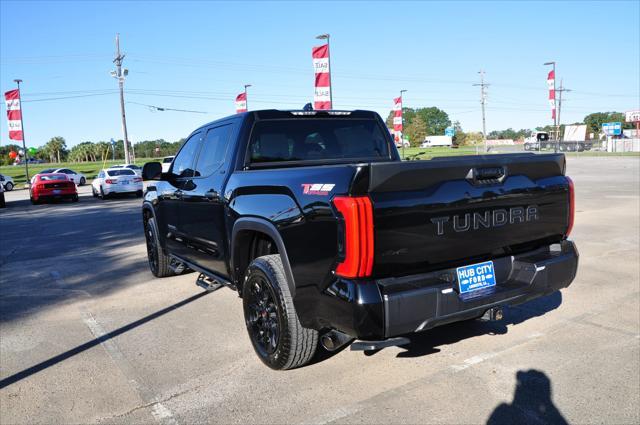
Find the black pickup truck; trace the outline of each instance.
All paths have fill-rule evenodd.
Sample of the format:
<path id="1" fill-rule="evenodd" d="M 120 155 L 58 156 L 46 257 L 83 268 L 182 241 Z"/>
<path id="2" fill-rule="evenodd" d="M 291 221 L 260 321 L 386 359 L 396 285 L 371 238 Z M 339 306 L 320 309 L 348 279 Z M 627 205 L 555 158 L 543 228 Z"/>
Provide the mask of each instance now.
<path id="1" fill-rule="evenodd" d="M 569 286 L 577 272 L 578 252 L 568 237 L 574 221 L 574 193 L 572 180 L 565 176 L 565 157 L 561 154 L 520 154 L 453 157 L 403 163 L 381 117 L 370 111 L 290 111 L 262 110 L 235 115 L 201 126 L 186 139 L 168 171 L 162 173 L 160 163 L 146 163 L 143 172 L 147 185 L 142 209 L 150 269 L 155 276 L 163 277 L 189 270 L 200 272 L 197 283 L 211 290 L 226 286 L 237 290 L 242 299 L 246 326 L 256 353 L 272 369 L 290 369 L 309 363 L 319 343 L 331 351 L 352 342 L 352 349 L 374 349 L 407 343 L 411 334 L 452 322 L 480 318 L 500 318 L 503 307 L 522 303 Z"/>

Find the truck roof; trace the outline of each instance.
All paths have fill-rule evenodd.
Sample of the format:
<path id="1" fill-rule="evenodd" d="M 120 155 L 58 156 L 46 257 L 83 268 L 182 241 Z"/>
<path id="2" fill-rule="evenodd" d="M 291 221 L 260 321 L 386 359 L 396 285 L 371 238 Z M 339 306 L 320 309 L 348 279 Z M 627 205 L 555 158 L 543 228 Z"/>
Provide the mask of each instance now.
<path id="1" fill-rule="evenodd" d="M 309 111 L 301 110 L 288 110 L 264 109 L 244 112 L 227 116 L 202 125 L 195 131 L 213 124 L 238 119 L 245 119 L 252 114 L 256 120 L 269 119 L 277 119 L 323 117 L 335 116 L 365 119 L 374 119 L 379 116 L 375 111 L 361 110 L 313 110 Z"/>

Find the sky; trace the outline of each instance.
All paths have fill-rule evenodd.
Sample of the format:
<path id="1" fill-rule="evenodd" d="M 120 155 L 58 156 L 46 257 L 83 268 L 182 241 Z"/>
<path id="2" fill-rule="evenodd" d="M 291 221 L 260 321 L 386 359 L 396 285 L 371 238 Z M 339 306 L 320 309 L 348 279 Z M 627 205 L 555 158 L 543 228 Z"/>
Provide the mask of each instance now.
<path id="1" fill-rule="evenodd" d="M 22 79 L 24 129 L 27 146 L 42 146 L 53 136 L 65 137 L 68 147 L 86 141 L 122 139 L 118 84 L 109 74 L 114 68 L 115 33 L 120 33 L 125 68 L 130 71 L 124 86 L 129 139 L 134 142 L 153 139 L 178 140 L 202 124 L 235 113 L 234 98 L 249 83 L 249 109 L 299 109 L 312 100 L 314 79 L 310 48 L 323 43 L 314 36 L 330 33 L 334 109 L 372 109 L 386 117 L 401 89 L 405 89 L 404 107 L 440 107 L 466 131 L 480 131 L 482 127 L 478 70 L 484 70 L 487 83 L 486 130 L 519 129 L 552 124 L 547 97 L 545 61 L 557 61 L 557 79 L 573 91 L 564 93 L 561 122 L 578 122 L 591 112 L 640 109 L 640 1 L 618 2 L 479 2 L 373 2 L 216 2 L 0 1 L 0 88 L 3 92 L 15 88 L 14 78 Z M 3 117 L 0 144 L 10 143 L 6 121 Z M 153 111 L 146 105 L 198 112 Z M 1 114 L 6 118 L 6 108 L 3 102 Z"/>

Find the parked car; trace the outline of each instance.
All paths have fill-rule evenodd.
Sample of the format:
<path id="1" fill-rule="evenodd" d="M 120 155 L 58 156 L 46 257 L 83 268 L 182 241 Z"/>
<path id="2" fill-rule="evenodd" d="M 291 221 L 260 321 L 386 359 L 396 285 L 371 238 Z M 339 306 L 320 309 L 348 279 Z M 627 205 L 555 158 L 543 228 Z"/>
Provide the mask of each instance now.
<path id="1" fill-rule="evenodd" d="M 119 165 L 114 165 L 110 167 L 111 169 L 124 168 L 133 170 L 138 176 L 142 176 L 142 167 L 139 166 L 134 164 L 121 164 Z"/>
<path id="2" fill-rule="evenodd" d="M 4 189 L 3 185 L 0 184 L 0 208 L 2 208 L 6 207 Z"/>
<path id="3" fill-rule="evenodd" d="M 34 179 L 30 189 L 30 199 L 33 204 L 37 204 L 44 201 L 63 199 L 69 199 L 76 203 L 79 199 L 76 186 L 68 177 L 68 175 L 61 173 L 47 173 L 43 174 L 37 174 Z"/>
<path id="4" fill-rule="evenodd" d="M 92 182 L 92 193 L 94 197 L 98 197 L 105 199 L 111 195 L 116 193 L 121 194 L 135 193 L 137 197 L 143 196 L 143 186 L 142 177 L 138 176 L 133 170 L 126 168 L 110 168 L 101 170 L 96 178 Z"/>
<path id="5" fill-rule="evenodd" d="M 162 161 L 162 172 L 168 172 L 173 160 L 174 160 L 175 156 L 166 156 L 168 157 L 164 157 Z"/>
<path id="6" fill-rule="evenodd" d="M 4 190 L 8 191 L 12 191 L 15 185 L 11 176 L 0 174 L 0 185 L 3 186 Z"/>
<path id="7" fill-rule="evenodd" d="M 77 186 L 82 186 L 86 184 L 86 177 L 82 173 L 76 172 L 70 169 L 66 168 L 48 168 L 39 172 L 31 179 L 32 185 L 36 176 L 40 174 L 53 173 L 59 173 L 67 175 L 70 181 L 74 182 Z"/>
<path id="8" fill-rule="evenodd" d="M 499 321 L 505 307 L 530 301 L 569 286 L 577 273 L 578 252 L 569 237 L 574 221 L 574 186 L 566 175 L 564 154 L 517 154 L 449 157 L 425 161 L 403 162 L 379 114 L 368 111 L 286 111 L 266 110 L 226 117 L 198 128 L 186 139 L 167 173 L 162 173 L 162 163 L 146 163 L 142 176 L 149 182 L 141 208 L 150 270 L 158 278 L 191 269 L 200 273 L 195 283 L 210 291 L 226 286 L 238 291 L 242 299 L 245 325 L 257 356 L 272 369 L 288 369 L 303 366 L 311 360 L 319 343 L 330 352 L 353 342 L 352 350 L 373 350 L 410 343 L 411 334 L 449 323 L 479 318 Z"/>

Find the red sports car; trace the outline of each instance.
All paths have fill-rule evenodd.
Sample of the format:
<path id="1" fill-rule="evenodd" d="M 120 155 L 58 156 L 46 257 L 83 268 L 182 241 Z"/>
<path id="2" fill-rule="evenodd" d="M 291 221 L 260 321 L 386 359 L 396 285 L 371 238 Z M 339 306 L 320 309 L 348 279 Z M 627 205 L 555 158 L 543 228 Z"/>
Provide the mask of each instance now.
<path id="1" fill-rule="evenodd" d="M 34 204 L 47 200 L 60 199 L 70 199 L 74 202 L 78 202 L 78 195 L 75 183 L 73 181 L 69 180 L 66 174 L 58 173 L 47 173 L 36 175 L 31 187 L 30 193 L 31 201 Z"/>

